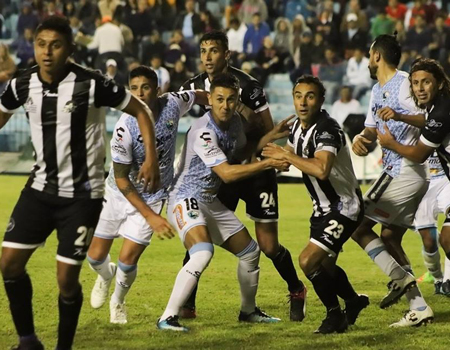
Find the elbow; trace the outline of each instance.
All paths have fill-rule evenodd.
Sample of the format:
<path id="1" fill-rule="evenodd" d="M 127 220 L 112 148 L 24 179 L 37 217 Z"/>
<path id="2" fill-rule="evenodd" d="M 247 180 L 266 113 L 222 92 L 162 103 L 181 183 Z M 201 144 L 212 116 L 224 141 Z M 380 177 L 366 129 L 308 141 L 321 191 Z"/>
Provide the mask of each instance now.
<path id="1" fill-rule="evenodd" d="M 317 177 L 319 180 L 323 181 L 327 181 L 329 179 L 330 175 L 330 171 L 328 171 L 324 169 L 325 170 L 320 171 Z"/>

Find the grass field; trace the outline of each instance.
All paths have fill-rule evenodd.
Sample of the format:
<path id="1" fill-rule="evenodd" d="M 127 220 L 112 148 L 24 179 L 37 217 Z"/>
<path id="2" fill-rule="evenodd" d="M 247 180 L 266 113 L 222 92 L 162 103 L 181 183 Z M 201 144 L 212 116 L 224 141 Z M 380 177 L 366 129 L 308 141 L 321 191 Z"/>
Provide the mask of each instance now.
<path id="1" fill-rule="evenodd" d="M 96 275 L 85 265 L 82 272 L 85 299 L 77 333 L 74 349 L 104 350 L 109 349 L 335 349 L 448 349 L 450 345 L 450 299 L 433 295 L 433 286 L 429 284 L 420 286 L 425 297 L 435 312 L 435 323 L 427 327 L 410 329 L 390 329 L 387 325 L 398 320 L 408 307 L 405 300 L 387 310 L 378 309 L 378 303 L 386 292 L 387 278 L 359 247 L 351 241 L 346 244 L 345 251 L 340 258 L 340 265 L 345 269 L 357 292 L 368 294 L 371 299 L 371 305 L 363 311 L 356 324 L 344 334 L 323 336 L 312 334 L 324 317 L 324 310 L 308 281 L 299 270 L 299 275 L 309 288 L 307 318 L 301 323 L 289 322 L 286 287 L 269 260 L 262 255 L 260 282 L 257 300 L 260 307 L 269 313 L 282 318 L 283 322 L 273 325 L 261 325 L 241 324 L 237 322 L 239 307 L 239 290 L 236 275 L 237 258 L 217 248 L 214 259 L 202 277 L 198 297 L 198 319 L 184 322 L 192 331 L 186 334 L 176 334 L 157 331 L 155 324 L 167 302 L 184 254 L 180 241 L 177 237 L 171 240 L 160 241 L 155 239 L 140 261 L 138 277 L 127 298 L 129 323 L 123 326 L 109 324 L 108 304 L 98 310 L 91 309 L 88 300 Z M 28 269 L 33 282 L 35 323 L 38 334 L 48 349 L 54 349 L 57 324 L 57 287 L 55 275 L 56 238 L 53 234 L 44 248 L 38 250 L 31 259 Z M 297 256 L 308 240 L 308 219 L 311 213 L 311 204 L 304 186 L 299 184 L 279 185 L 280 197 L 280 241 L 291 251 L 297 267 Z M 4 230 L 13 207 L 25 182 L 25 177 L 0 176 L 0 230 Z M 17 341 L 9 311 L 4 289 L 0 287 L 0 349 L 7 349 Z M 417 275 L 424 271 L 421 255 L 421 245 L 418 236 L 409 231 L 405 240 L 405 245 Z M 243 206 L 239 206 L 238 215 L 253 233 L 253 223 L 245 218 Z M 113 246 L 112 257 L 116 260 L 120 241 Z"/>

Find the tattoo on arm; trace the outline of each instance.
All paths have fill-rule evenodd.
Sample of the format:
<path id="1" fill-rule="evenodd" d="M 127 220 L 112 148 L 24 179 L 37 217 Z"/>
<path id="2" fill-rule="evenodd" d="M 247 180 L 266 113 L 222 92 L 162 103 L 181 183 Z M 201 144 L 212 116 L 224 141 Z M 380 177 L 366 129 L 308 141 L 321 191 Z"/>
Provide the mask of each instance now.
<path id="1" fill-rule="evenodd" d="M 134 185 L 129 181 L 128 176 L 130 172 L 131 168 L 131 165 L 127 164 L 122 164 L 113 162 L 114 174 L 117 184 L 117 179 L 122 179 L 126 180 L 126 184 L 125 187 L 121 187 L 118 183 L 117 186 L 121 192 L 125 197 L 132 193 L 138 193 Z"/>
<path id="2" fill-rule="evenodd" d="M 126 197 L 130 194 L 134 192 L 135 193 L 137 193 L 137 191 L 133 184 L 131 183 L 129 183 L 126 187 L 122 188 L 119 188 L 119 189 L 124 196 Z"/>

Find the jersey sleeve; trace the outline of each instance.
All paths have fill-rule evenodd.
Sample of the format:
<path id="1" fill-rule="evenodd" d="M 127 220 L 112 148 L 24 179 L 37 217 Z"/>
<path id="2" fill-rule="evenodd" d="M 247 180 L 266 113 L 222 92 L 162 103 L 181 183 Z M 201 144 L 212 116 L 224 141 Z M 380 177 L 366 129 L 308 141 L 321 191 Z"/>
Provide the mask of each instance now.
<path id="1" fill-rule="evenodd" d="M 22 104 L 19 99 L 17 94 L 16 87 L 17 79 L 15 78 L 11 80 L 10 80 L 5 90 L 1 96 L 0 101 L 0 108 L 3 112 L 8 113 L 14 113 Z"/>
<path id="2" fill-rule="evenodd" d="M 438 148 L 445 138 L 450 132 L 450 119 L 449 111 L 447 111 L 443 113 L 435 114 L 431 113 L 428 118 L 426 122 L 425 126 L 422 130 L 422 133 L 420 137 L 420 141 L 429 147 Z"/>
<path id="3" fill-rule="evenodd" d="M 333 124 L 328 122 L 328 123 L 319 126 L 315 135 L 315 141 L 316 147 L 315 152 L 326 151 L 333 153 L 336 156 L 342 146 L 343 141 L 342 140 L 342 133 L 340 129 L 337 124 Z"/>
<path id="4" fill-rule="evenodd" d="M 290 132 L 287 141 L 287 145 L 292 148 L 295 148 L 294 144 L 295 142 L 295 138 L 294 140 L 296 129 L 297 131 L 299 121 L 297 117 L 296 119 L 290 130 Z"/>
<path id="5" fill-rule="evenodd" d="M 205 128 L 197 130 L 194 136 L 193 148 L 195 153 L 199 156 L 206 166 L 211 168 L 221 164 L 227 161 L 227 157 L 220 148 L 218 143 L 216 134 L 212 130 Z"/>
<path id="6" fill-rule="evenodd" d="M 256 113 L 259 113 L 265 110 L 269 107 L 267 101 L 264 89 L 261 85 L 257 80 L 251 80 L 245 87 L 241 92 L 241 99 L 244 104 L 251 109 Z"/>
<path id="7" fill-rule="evenodd" d="M 131 134 L 129 129 L 126 125 L 125 121 L 126 115 L 123 115 L 116 124 L 110 143 L 111 149 L 111 158 L 113 162 L 123 164 L 132 164 L 132 147 L 133 142 Z"/>
<path id="8" fill-rule="evenodd" d="M 192 90 L 194 90 L 194 84 L 192 80 L 193 79 L 191 79 L 187 80 L 180 88 L 179 91 Z"/>
<path id="9" fill-rule="evenodd" d="M 175 98 L 174 99 L 178 105 L 180 109 L 180 116 L 182 116 L 186 113 L 191 109 L 195 102 L 196 95 L 194 90 L 185 90 L 187 91 L 179 92 L 171 92 L 170 95 Z"/>
<path id="10" fill-rule="evenodd" d="M 118 85 L 114 80 L 110 79 L 105 76 L 99 75 L 96 80 L 95 91 L 95 103 L 96 107 L 111 107 L 119 110 L 123 110 L 128 104 L 131 98 L 131 93 L 122 86 Z"/>
<path id="11" fill-rule="evenodd" d="M 376 127 L 376 123 L 373 114 L 373 101 L 374 97 L 373 94 L 373 90 L 372 90 L 370 98 L 368 110 L 365 122 L 365 127 L 374 128 Z"/>

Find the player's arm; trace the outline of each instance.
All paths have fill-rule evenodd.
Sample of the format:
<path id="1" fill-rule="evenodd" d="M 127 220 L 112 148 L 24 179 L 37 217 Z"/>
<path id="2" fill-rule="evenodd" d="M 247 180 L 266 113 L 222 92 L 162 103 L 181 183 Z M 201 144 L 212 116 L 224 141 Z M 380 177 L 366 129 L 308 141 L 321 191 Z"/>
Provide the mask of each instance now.
<path id="1" fill-rule="evenodd" d="M 194 103 L 196 104 L 206 106 L 204 105 L 209 105 L 208 98 L 208 92 L 198 89 L 196 90 L 195 91 L 195 99 Z"/>
<path id="2" fill-rule="evenodd" d="M 282 147 L 276 144 L 270 143 L 264 147 L 262 154 L 264 157 L 268 157 L 282 161 L 294 166 L 305 174 L 318 178 L 320 180 L 327 180 L 331 172 L 335 157 L 334 153 L 329 151 L 323 150 L 315 152 L 314 158 L 304 158 L 297 155 L 293 152 L 293 148 L 289 146 Z"/>
<path id="3" fill-rule="evenodd" d="M 389 107 L 383 107 L 377 111 L 377 115 L 383 120 L 386 121 L 391 120 L 400 121 L 405 123 L 422 129 L 425 125 L 426 121 L 425 115 L 423 114 L 408 115 L 395 112 L 394 110 Z"/>
<path id="4" fill-rule="evenodd" d="M 148 183 L 150 192 L 155 192 L 160 186 L 160 176 L 155 138 L 154 119 L 153 114 L 147 105 L 132 95 L 129 102 L 123 110 L 124 112 L 137 118 L 143 141 L 145 150 L 145 160 L 141 167 L 138 177 L 138 181 L 144 178 L 144 186 L 146 189 Z"/>
<path id="5" fill-rule="evenodd" d="M 431 145 L 427 145 L 420 140 L 419 140 L 417 144 L 413 146 L 404 145 L 396 141 L 392 134 L 390 132 L 385 124 L 384 130 L 384 134 L 378 131 L 378 139 L 381 146 L 385 148 L 390 149 L 402 156 L 414 162 L 418 163 L 422 163 L 426 161 L 431 154 L 432 154 L 436 147 L 432 147 Z"/>
<path id="6" fill-rule="evenodd" d="M 280 161 L 276 159 L 267 158 L 261 161 L 257 161 L 252 163 L 246 164 L 229 164 L 228 162 L 224 162 L 212 168 L 212 169 L 221 179 L 224 183 L 228 183 L 250 177 L 256 174 L 268 169 L 275 168 L 281 170 L 286 170 L 286 162 Z"/>
<path id="7" fill-rule="evenodd" d="M 377 135 L 376 128 L 374 127 L 368 127 L 366 126 L 364 130 L 359 134 L 355 136 L 353 140 L 352 149 L 355 154 L 359 156 L 367 156 L 369 152 L 367 147 L 370 147 L 377 139 Z"/>
<path id="8" fill-rule="evenodd" d="M 273 142 L 279 139 L 284 138 L 289 136 L 290 130 L 293 124 L 292 120 L 297 117 L 296 115 L 292 115 L 279 123 L 274 127 L 270 130 L 260 139 L 256 148 L 256 153 L 260 152 L 266 144 Z"/>
<path id="9" fill-rule="evenodd" d="M 113 162 L 113 166 L 116 185 L 120 191 L 124 196 L 138 211 L 145 219 L 159 238 L 163 239 L 163 237 L 170 238 L 174 236 L 174 231 L 170 224 L 161 216 L 153 211 L 142 198 L 129 178 L 129 174 L 131 169 L 131 164 L 124 164 Z"/>
<path id="10" fill-rule="evenodd" d="M 3 127 L 9 120 L 13 114 L 11 113 L 7 113 L 0 109 L 0 129 L 4 128 Z"/>

